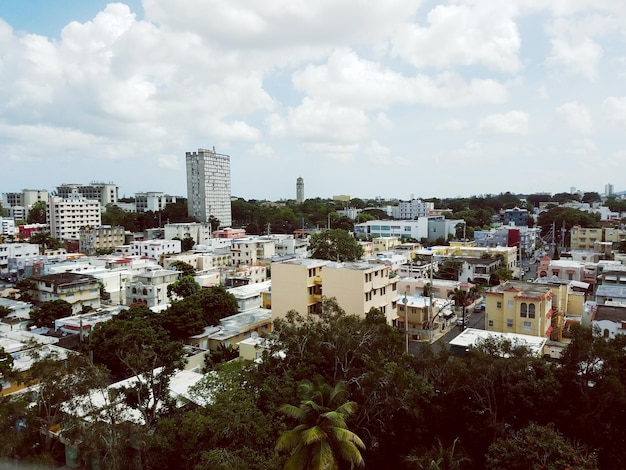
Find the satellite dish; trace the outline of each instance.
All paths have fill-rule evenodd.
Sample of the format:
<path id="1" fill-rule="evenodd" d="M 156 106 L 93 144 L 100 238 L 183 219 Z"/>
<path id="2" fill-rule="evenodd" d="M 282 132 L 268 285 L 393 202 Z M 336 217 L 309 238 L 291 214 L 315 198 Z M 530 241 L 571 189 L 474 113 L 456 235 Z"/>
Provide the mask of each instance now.
<path id="1" fill-rule="evenodd" d="M 256 331 L 253 331 L 251 334 L 251 338 L 253 339 L 257 339 L 259 335 L 258 334 Z"/>

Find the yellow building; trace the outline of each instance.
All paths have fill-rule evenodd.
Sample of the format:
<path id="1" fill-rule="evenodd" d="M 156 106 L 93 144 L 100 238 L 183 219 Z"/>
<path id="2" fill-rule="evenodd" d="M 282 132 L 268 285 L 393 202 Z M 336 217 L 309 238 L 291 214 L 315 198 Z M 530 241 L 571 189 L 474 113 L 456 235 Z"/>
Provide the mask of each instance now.
<path id="1" fill-rule="evenodd" d="M 400 238 L 396 237 L 377 237 L 372 240 L 373 246 L 373 252 L 382 252 L 389 251 L 402 244 Z"/>
<path id="2" fill-rule="evenodd" d="M 581 227 L 576 225 L 571 228 L 570 233 L 570 248 L 573 250 L 580 250 L 593 251 L 596 242 L 603 242 L 603 228 L 591 228 Z M 611 230 L 618 231 L 613 229 Z"/>
<path id="3" fill-rule="evenodd" d="M 274 263 L 271 268 L 272 276 L 272 318 L 282 318 L 292 309 L 301 314 L 321 313 L 322 297 L 335 298 L 339 306 L 349 314 L 364 316 L 373 307 L 384 313 L 390 323 L 396 317 L 397 277 L 392 277 L 390 268 L 383 264 L 372 264 L 364 262 L 342 263 L 311 259 L 300 259 Z"/>
<path id="4" fill-rule="evenodd" d="M 569 324 L 581 322 L 584 311 L 585 294 L 584 289 L 579 290 L 576 282 L 564 283 L 532 283 L 516 281 L 511 281 L 485 292 L 486 306 L 485 311 L 486 331 L 513 333 L 544 337 L 556 341 L 562 341 L 564 329 Z"/>

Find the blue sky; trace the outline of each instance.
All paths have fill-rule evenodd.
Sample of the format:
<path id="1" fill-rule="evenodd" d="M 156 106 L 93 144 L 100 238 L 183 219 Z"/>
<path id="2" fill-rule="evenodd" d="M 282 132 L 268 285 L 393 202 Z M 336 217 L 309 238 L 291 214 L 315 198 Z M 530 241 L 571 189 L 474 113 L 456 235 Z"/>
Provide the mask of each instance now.
<path id="1" fill-rule="evenodd" d="M 44 1 L 22 0 L 0 2 L 0 153 L 4 164 L 0 176 L 0 193 L 35 188 L 52 190 L 61 183 L 116 182 L 122 196 L 150 190 L 185 196 L 185 152 L 215 147 L 218 152 L 231 155 L 232 194 L 249 199 L 294 198 L 296 177 L 304 177 L 306 198 L 348 194 L 358 197 L 447 197 L 518 192 L 604 191 L 605 183 L 613 183 L 617 191 L 624 190 L 626 103 L 625 4 L 611 0 L 532 0 L 372 1 L 238 0 L 223 2 L 200 0 L 149 0 L 113 3 L 74 0 Z"/>

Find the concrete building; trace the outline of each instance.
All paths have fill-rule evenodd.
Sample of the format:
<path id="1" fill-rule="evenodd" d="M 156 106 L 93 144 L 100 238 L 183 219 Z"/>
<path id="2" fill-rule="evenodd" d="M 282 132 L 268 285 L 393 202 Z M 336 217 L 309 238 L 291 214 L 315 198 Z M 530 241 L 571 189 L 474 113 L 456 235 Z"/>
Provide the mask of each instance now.
<path id="1" fill-rule="evenodd" d="M 399 201 L 398 206 L 392 207 L 392 214 L 394 218 L 404 220 L 414 220 L 420 217 L 428 217 L 434 209 L 434 202 L 426 202 L 420 199 L 412 199 L 408 201 Z"/>
<path id="2" fill-rule="evenodd" d="M 116 246 L 123 245 L 125 241 L 125 229 L 121 226 L 114 226 L 107 225 L 95 227 L 86 226 L 79 229 L 79 252 L 91 256 L 104 251 L 110 251 L 114 250 Z"/>
<path id="3" fill-rule="evenodd" d="M 12 217 L 4 217 L 0 216 L 0 236 L 14 237 L 16 234 L 16 230 L 15 219 Z"/>
<path id="4" fill-rule="evenodd" d="M 2 206 L 8 213 L 9 217 L 12 217 L 16 220 L 26 221 L 30 209 L 35 202 L 42 201 L 47 203 L 49 196 L 47 190 L 25 189 L 19 192 L 2 193 Z"/>
<path id="5" fill-rule="evenodd" d="M 211 217 L 219 220 L 221 227 L 229 227 L 232 223 L 231 201 L 230 162 L 230 156 L 216 153 L 215 150 L 199 149 L 198 152 L 186 152 L 188 208 L 188 214 L 201 222 L 210 222 Z"/>
<path id="6" fill-rule="evenodd" d="M 101 225 L 101 203 L 97 200 L 89 200 L 82 196 L 76 190 L 64 198 L 57 196 L 50 196 L 47 208 L 47 216 L 50 227 L 50 231 L 52 236 L 61 240 L 71 239 L 77 241 L 80 237 L 80 230 L 86 226 L 96 227 Z"/>
<path id="7" fill-rule="evenodd" d="M 207 223 L 172 223 L 164 225 L 164 238 L 167 240 L 171 240 L 175 238 L 182 240 L 189 238 L 193 239 L 196 245 L 203 245 L 209 243 L 212 238 L 212 231 L 211 224 Z"/>
<path id="8" fill-rule="evenodd" d="M 174 196 L 167 195 L 161 192 L 141 192 L 139 193 L 135 193 L 135 204 L 136 212 L 142 213 L 149 211 L 156 212 L 161 211 L 165 208 L 167 204 L 176 203 L 176 197 Z"/>
<path id="9" fill-rule="evenodd" d="M 528 224 L 529 214 L 527 209 L 521 209 L 517 207 L 511 209 L 505 209 L 503 216 L 503 225 L 525 226 L 529 225 Z"/>
<path id="10" fill-rule="evenodd" d="M 115 248 L 115 252 L 123 255 L 126 254 L 132 256 L 141 256 L 151 258 L 160 261 L 164 255 L 175 254 L 181 253 L 181 240 L 158 240 L 138 241 L 132 241 L 129 245 L 123 246 L 119 246 Z"/>
<path id="11" fill-rule="evenodd" d="M 237 266 L 244 265 L 256 265 L 264 261 L 269 262 L 276 253 L 274 240 L 268 238 L 254 237 L 247 237 L 242 239 L 233 239 L 231 248 L 233 265 Z"/>
<path id="12" fill-rule="evenodd" d="M 301 205 L 304 201 L 304 181 L 302 177 L 298 177 L 297 179 L 296 186 L 296 202 Z"/>
<path id="13" fill-rule="evenodd" d="M 117 204 L 118 198 L 118 187 L 113 183 L 93 182 L 88 185 L 76 184 L 63 184 L 57 187 L 57 191 L 58 197 L 65 199 L 69 198 L 76 192 L 85 199 L 90 200 L 98 200 L 102 208 L 109 204 Z"/>
<path id="14" fill-rule="evenodd" d="M 169 299 L 167 295 L 167 286 L 178 279 L 180 272 L 178 271 L 162 269 L 152 269 L 135 276 L 133 280 L 127 283 L 126 288 L 126 305 L 140 304 L 144 304 L 151 308 L 157 307 L 164 308 L 169 305 Z"/>
<path id="15" fill-rule="evenodd" d="M 4 243 L 0 245 L 0 277 L 11 277 L 15 280 L 23 274 L 26 264 L 34 262 L 40 256 L 39 249 L 39 245 L 26 243 Z"/>
<path id="16" fill-rule="evenodd" d="M 30 277 L 34 284 L 34 288 L 31 292 L 35 301 L 43 302 L 58 300 L 63 300 L 71 304 L 73 314 L 79 313 L 85 307 L 90 307 L 96 309 L 100 307 L 100 287 L 97 279 L 90 275 L 71 273 L 61 273 Z"/>
<path id="17" fill-rule="evenodd" d="M 598 305 L 592 320 L 592 325 L 595 331 L 604 337 L 613 339 L 617 334 L 626 334 L 626 305 Z"/>
<path id="18" fill-rule="evenodd" d="M 272 313 L 274 318 L 282 318 L 292 309 L 303 315 L 321 313 L 323 297 L 336 299 L 340 307 L 348 313 L 364 317 L 371 308 L 377 308 L 383 312 L 390 325 L 396 315 L 396 294 L 398 277 L 390 277 L 391 269 L 383 264 L 370 264 L 365 262 L 351 263 L 337 263 L 324 260 L 306 259 L 294 259 L 285 261 L 272 263 Z"/>
<path id="19" fill-rule="evenodd" d="M 254 309 L 260 308 L 264 308 L 263 303 L 263 293 L 271 291 L 271 281 L 268 280 L 263 282 L 245 285 L 228 289 L 228 292 L 234 296 L 237 300 L 239 313 Z"/>
<path id="20" fill-rule="evenodd" d="M 584 311 L 585 294 L 575 289 L 575 284 L 555 283 L 532 283 L 516 281 L 511 281 L 501 285 L 493 287 L 484 293 L 486 302 L 485 317 L 487 331 L 523 334 L 561 341 L 567 317 L 577 317 L 579 322 Z"/>
<path id="21" fill-rule="evenodd" d="M 542 357 L 546 351 L 545 350 L 548 340 L 545 338 L 536 337 L 524 334 L 519 334 L 507 332 L 496 333 L 472 328 L 468 328 L 450 342 L 450 351 L 454 356 L 461 357 L 465 356 L 471 347 L 477 347 L 489 340 L 504 341 L 510 342 L 513 347 L 525 347 L 533 354 L 538 357 Z"/>
<path id="22" fill-rule="evenodd" d="M 428 218 L 423 217 L 416 220 L 380 220 L 368 221 L 363 223 L 355 224 L 354 229 L 356 237 L 386 237 L 384 238 L 393 237 L 401 239 L 412 238 L 416 240 L 427 239 L 429 234 L 429 229 Z"/>

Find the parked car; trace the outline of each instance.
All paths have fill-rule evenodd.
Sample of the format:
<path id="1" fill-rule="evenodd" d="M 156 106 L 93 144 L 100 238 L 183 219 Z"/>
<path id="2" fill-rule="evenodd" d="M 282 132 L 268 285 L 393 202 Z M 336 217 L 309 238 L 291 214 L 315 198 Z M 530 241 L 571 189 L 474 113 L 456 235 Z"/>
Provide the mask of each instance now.
<path id="1" fill-rule="evenodd" d="M 467 316 L 465 319 L 461 318 L 460 317 L 457 321 L 457 326 L 462 327 L 465 325 L 463 324 L 467 325 L 468 323 L 469 318 Z"/>

